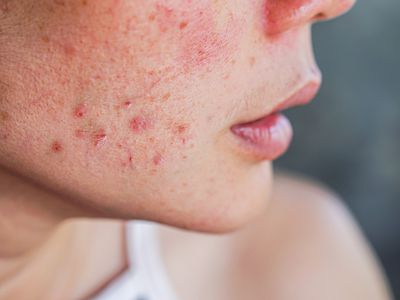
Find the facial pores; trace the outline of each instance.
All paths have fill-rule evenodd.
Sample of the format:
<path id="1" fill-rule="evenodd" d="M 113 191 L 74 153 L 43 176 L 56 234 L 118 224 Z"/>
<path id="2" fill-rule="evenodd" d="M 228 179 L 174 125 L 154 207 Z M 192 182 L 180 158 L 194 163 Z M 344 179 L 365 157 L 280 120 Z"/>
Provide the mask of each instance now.
<path id="1" fill-rule="evenodd" d="M 30 24 L 24 34 L 29 35 L 30 45 L 16 45 L 17 49 L 30 48 L 32 55 L 14 63 L 20 74 L 18 81 L 20 88 L 10 92 L 16 99 L 24 99 L 18 109 L 20 114 L 24 114 L 28 122 L 10 133 L 8 125 L 1 128 L 2 137 L 12 139 L 12 134 L 22 135 L 25 147 L 35 144 L 39 155 L 41 151 L 51 158 L 62 155 L 69 156 L 71 151 L 85 165 L 100 159 L 111 167 L 123 169 L 144 166 L 155 169 L 170 159 L 186 159 L 194 145 L 198 131 L 193 126 L 200 116 L 193 103 L 200 100 L 184 93 L 184 89 L 191 81 L 187 79 L 214 70 L 230 61 L 235 53 L 241 23 L 228 9 L 222 10 L 218 1 L 184 1 L 184 5 L 178 1 L 150 1 L 144 6 L 135 1 L 59 1 L 42 1 L 32 8 Z M 2 113 L 2 122 L 12 121 L 12 107 L 9 112 L 5 107 Z M 35 124 L 35 131 L 25 128 L 30 121 Z M 56 122 L 57 126 L 47 126 Z M 213 118 L 209 113 L 206 118 Z"/>

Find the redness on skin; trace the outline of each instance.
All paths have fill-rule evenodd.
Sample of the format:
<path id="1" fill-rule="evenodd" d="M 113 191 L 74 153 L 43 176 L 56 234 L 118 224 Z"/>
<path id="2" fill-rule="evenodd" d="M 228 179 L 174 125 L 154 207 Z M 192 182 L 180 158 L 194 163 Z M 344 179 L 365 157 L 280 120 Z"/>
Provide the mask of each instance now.
<path id="1" fill-rule="evenodd" d="M 74 110 L 74 115 L 76 118 L 80 118 L 84 117 L 87 112 L 87 108 L 85 104 L 79 104 Z"/>
<path id="2" fill-rule="evenodd" d="M 150 128 L 150 122 L 142 117 L 141 116 L 137 116 L 133 118 L 132 118 L 129 124 L 130 129 L 135 133 L 139 133 L 146 130 Z"/>
<path id="3" fill-rule="evenodd" d="M 8 112 L 4 111 L 0 111 L 0 121 L 4 122 L 9 120 L 10 118 L 10 116 Z"/>
<path id="4" fill-rule="evenodd" d="M 104 129 L 100 129 L 94 133 L 92 139 L 93 137 L 93 142 L 94 146 L 99 147 L 97 146 L 102 146 L 106 141 L 107 140 L 107 136 Z"/>
<path id="5" fill-rule="evenodd" d="M 85 137 L 85 135 L 86 135 L 84 130 L 82 129 L 76 129 L 74 133 L 75 137 L 80 138 L 80 139 Z"/>
<path id="6" fill-rule="evenodd" d="M 153 164 L 157 166 L 161 164 L 163 162 L 163 158 L 161 154 L 160 153 L 156 153 L 153 157 L 152 162 L 153 160 Z"/>
<path id="7" fill-rule="evenodd" d="M 123 103 L 123 107 L 126 109 L 128 109 L 132 106 L 132 102 L 130 101 L 126 101 Z"/>
<path id="8" fill-rule="evenodd" d="M 58 141 L 54 141 L 51 146 L 51 149 L 53 153 L 58 153 L 62 151 L 63 149 L 63 148 L 62 144 Z"/>

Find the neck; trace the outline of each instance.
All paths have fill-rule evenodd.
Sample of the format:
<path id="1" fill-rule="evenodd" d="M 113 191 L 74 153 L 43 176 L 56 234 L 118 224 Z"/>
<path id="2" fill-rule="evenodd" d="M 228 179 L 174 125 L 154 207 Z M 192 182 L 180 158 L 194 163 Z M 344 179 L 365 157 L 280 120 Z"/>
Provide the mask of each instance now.
<path id="1" fill-rule="evenodd" d="M 22 274 L 28 274 L 33 265 L 37 265 L 41 261 L 48 266 L 58 261 L 57 256 L 50 254 L 57 251 L 58 244 L 66 246 L 71 239 L 71 230 L 57 230 L 64 226 L 57 226 L 65 220 L 89 214 L 74 205 L 72 201 L 63 198 L 22 177 L 12 174 L 4 169 L 0 168 L 0 284 L 1 290 L 7 290 L 7 286 L 12 286 Z M 51 258 L 55 262 L 50 262 Z"/>

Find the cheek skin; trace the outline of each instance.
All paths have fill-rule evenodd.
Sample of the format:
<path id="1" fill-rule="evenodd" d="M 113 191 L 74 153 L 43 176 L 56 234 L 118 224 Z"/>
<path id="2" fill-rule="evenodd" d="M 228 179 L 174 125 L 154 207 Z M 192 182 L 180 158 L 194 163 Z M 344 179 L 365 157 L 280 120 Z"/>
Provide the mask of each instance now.
<path id="1" fill-rule="evenodd" d="M 105 155 L 104 147 L 120 153 L 116 163 L 122 167 L 145 161 L 149 164 L 156 166 L 162 165 L 169 159 L 167 152 L 180 153 L 179 158 L 187 158 L 179 148 L 186 148 L 192 138 L 190 125 L 181 114 L 175 115 L 180 101 L 187 101 L 169 89 L 187 73 L 204 72 L 210 66 L 215 66 L 229 59 L 236 50 L 235 37 L 238 33 L 238 27 L 231 15 L 227 16 L 225 25 L 217 24 L 211 2 L 205 1 L 195 5 L 188 1 L 179 8 L 166 5 L 164 0 L 149 7 L 147 14 L 138 16 L 133 14 L 134 9 L 122 1 L 104 1 L 103 11 L 94 8 L 94 2 L 86 1 L 75 16 L 64 16 L 58 23 L 46 25 L 38 24 L 39 43 L 35 43 L 47 64 L 45 68 L 37 68 L 31 71 L 35 78 L 39 78 L 44 82 L 37 85 L 32 81 L 31 91 L 39 91 L 29 99 L 27 109 L 38 113 L 50 122 L 64 119 L 67 111 L 73 128 L 67 128 L 64 140 L 57 136 L 47 143 L 51 153 L 61 153 L 75 147 L 67 147 L 72 136 L 72 143 L 87 152 L 94 153 L 101 149 L 100 155 Z M 160 53 L 163 39 L 176 41 L 178 50 L 162 50 L 163 58 L 155 55 L 145 59 L 142 68 L 141 63 L 144 52 Z M 54 3 L 51 9 L 55 14 L 68 11 L 77 12 L 77 8 L 66 2 Z M 170 64 L 166 65 L 164 55 L 170 59 Z M 107 20 L 107 26 L 98 27 L 103 23 Z M 146 25 L 139 22 L 145 18 Z M 147 65 L 155 66 L 149 69 Z"/>

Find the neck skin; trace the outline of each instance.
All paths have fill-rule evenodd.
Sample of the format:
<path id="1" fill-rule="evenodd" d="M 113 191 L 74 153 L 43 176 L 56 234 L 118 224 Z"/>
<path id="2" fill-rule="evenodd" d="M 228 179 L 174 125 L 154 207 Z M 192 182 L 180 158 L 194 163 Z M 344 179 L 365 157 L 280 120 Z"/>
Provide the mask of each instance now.
<path id="1" fill-rule="evenodd" d="M 82 226 L 70 226 L 66 223 L 59 227 L 63 221 L 85 215 L 86 217 L 91 215 L 64 199 L 21 177 L 13 175 L 0 167 L 0 298 L 16 295 L 22 296 L 23 291 L 27 286 L 36 290 L 30 295 L 48 295 L 48 282 L 57 281 L 57 273 L 65 277 L 70 270 L 77 269 L 76 261 L 82 264 L 90 248 L 87 244 L 100 237 L 99 232 L 94 230 L 94 226 L 86 226 L 88 222 Z"/>

